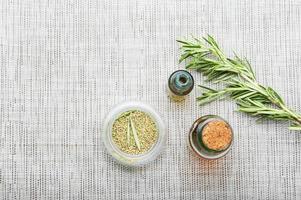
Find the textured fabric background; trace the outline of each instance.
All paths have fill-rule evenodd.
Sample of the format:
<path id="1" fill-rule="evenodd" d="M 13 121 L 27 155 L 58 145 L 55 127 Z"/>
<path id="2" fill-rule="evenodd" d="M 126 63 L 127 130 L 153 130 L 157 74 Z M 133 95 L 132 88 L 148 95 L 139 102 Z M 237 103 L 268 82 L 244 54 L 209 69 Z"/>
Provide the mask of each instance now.
<path id="1" fill-rule="evenodd" d="M 181 104 L 172 103 L 167 97 L 165 89 L 168 75 L 175 70 L 184 67 L 178 64 L 179 53 L 176 38 L 213 34 L 227 53 L 234 51 L 249 58 L 260 82 L 275 88 L 292 108 L 301 111 L 301 0 L 252 0 L 223 1 L 215 0 L 165 0 L 112 0 L 108 1 L 86 0 L 1 0 L 0 9 L 0 199 L 203 199 L 301 199 L 301 133 L 288 131 L 285 123 L 268 122 L 256 124 L 253 118 L 233 111 L 236 106 L 229 101 L 219 101 L 199 108 L 195 101 L 198 91 L 194 90 L 189 99 Z M 166 123 L 169 136 L 166 150 L 154 163 L 139 169 L 128 169 L 115 163 L 106 153 L 100 138 L 102 120 L 113 105 L 127 99 L 140 100 L 150 104 L 160 112 Z M 229 154 L 222 159 L 211 161 L 200 160 L 189 151 L 185 142 L 190 126 L 196 118 L 206 114 L 217 114 L 228 120 L 233 126 L 235 133 L 235 143 Z M 197 73 L 193 73 L 197 84 L 204 81 Z"/>

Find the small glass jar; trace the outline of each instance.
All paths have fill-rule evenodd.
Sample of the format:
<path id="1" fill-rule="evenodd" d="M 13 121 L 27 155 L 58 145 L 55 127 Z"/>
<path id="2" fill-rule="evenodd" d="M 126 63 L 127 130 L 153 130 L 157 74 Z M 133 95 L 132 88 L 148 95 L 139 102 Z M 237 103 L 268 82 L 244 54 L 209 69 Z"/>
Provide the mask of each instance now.
<path id="1" fill-rule="evenodd" d="M 129 101 L 116 105 L 108 114 L 105 119 L 102 134 L 102 139 L 105 146 L 108 152 L 115 160 L 124 165 L 133 167 L 142 166 L 156 159 L 157 156 L 161 153 L 164 148 L 166 144 L 167 137 L 163 121 L 157 112 L 153 108 L 148 105 L 141 102 L 133 101 Z M 129 111 L 133 111 L 131 110 L 136 110 L 144 112 L 150 116 L 155 123 L 157 128 L 158 133 L 158 137 L 155 143 L 147 152 L 135 155 L 136 154 L 129 154 L 122 151 L 117 147 L 113 140 L 112 135 L 112 130 L 113 124 L 118 117 L 123 113 Z"/>
<path id="2" fill-rule="evenodd" d="M 192 76 L 188 71 L 184 70 L 178 70 L 174 72 L 173 72 L 169 78 L 168 83 L 168 94 L 171 99 L 175 101 L 182 101 L 186 98 L 184 97 L 189 94 L 192 90 L 194 86 L 194 80 Z"/>
<path id="3" fill-rule="evenodd" d="M 190 130 L 188 137 L 188 145 L 193 152 L 197 155 L 203 158 L 208 159 L 216 159 L 220 158 L 224 156 L 230 151 L 233 141 L 233 132 L 232 128 L 227 121 L 220 117 L 215 115 L 208 115 L 201 117 L 194 122 Z M 221 121 L 228 125 L 231 131 L 231 140 L 229 144 L 226 148 L 218 151 L 210 149 L 207 148 L 202 140 L 202 137 L 203 131 L 206 126 L 209 122 L 213 122 L 214 121 Z"/>

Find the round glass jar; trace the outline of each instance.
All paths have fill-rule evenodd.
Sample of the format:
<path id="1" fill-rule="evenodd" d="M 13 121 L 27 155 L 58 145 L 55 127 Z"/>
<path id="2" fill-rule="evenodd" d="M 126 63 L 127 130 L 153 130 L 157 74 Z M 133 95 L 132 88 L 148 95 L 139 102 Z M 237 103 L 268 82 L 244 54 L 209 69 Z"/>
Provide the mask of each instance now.
<path id="1" fill-rule="evenodd" d="M 214 115 L 208 115 L 201 117 L 194 122 L 189 132 L 188 139 L 188 145 L 192 151 L 196 153 L 199 156 L 206 159 L 217 159 L 222 157 L 226 155 L 230 150 L 234 139 L 233 130 L 229 123 L 222 118 L 218 116 Z M 215 150 L 208 149 L 204 144 L 201 138 L 202 138 L 203 131 L 206 126 L 209 122 L 220 121 L 224 122 L 230 129 L 231 131 L 231 140 L 227 147 L 219 151 Z"/>
<path id="2" fill-rule="evenodd" d="M 161 153 L 165 146 L 167 138 L 163 121 L 159 115 L 153 108 L 146 104 L 140 102 L 134 101 L 128 101 L 117 105 L 109 112 L 104 121 L 103 129 L 102 134 L 102 139 L 105 146 L 108 152 L 115 160 L 124 165 L 131 166 L 141 166 L 146 164 L 156 159 L 157 156 Z M 156 141 L 149 150 L 143 153 L 139 154 L 130 154 L 123 151 L 114 143 L 112 135 L 112 131 L 113 125 L 115 121 L 119 116 L 128 111 L 139 111 L 143 112 L 149 116 L 150 116 L 156 125 L 158 135 Z"/>

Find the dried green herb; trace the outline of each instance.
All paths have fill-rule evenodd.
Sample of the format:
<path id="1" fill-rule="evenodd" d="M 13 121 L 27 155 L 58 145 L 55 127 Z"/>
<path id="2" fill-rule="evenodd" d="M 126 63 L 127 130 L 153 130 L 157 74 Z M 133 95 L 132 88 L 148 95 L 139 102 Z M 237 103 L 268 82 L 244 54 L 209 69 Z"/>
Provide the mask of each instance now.
<path id="1" fill-rule="evenodd" d="M 211 81 L 214 83 L 219 83 L 223 84 L 224 88 L 219 90 L 212 89 L 204 86 L 200 86 L 204 91 L 201 96 L 196 99 L 202 105 L 223 97 L 227 96 L 235 100 L 239 108 L 239 111 L 250 114 L 260 119 L 266 119 L 290 121 L 291 123 L 288 129 L 295 130 L 301 130 L 301 115 L 298 113 L 293 111 L 287 107 L 284 101 L 276 91 L 269 87 L 266 87 L 257 82 L 255 75 L 249 62 L 245 59 L 241 59 L 236 55 L 232 58 L 227 57 L 220 48 L 214 38 L 209 35 L 207 37 L 203 37 L 203 41 L 195 38 L 191 41 L 185 40 L 176 40 L 182 45 L 181 48 L 183 52 L 180 59 L 180 62 L 189 59 L 186 66 L 187 69 L 192 69 L 198 71 L 207 77 L 207 81 Z"/>
<path id="2" fill-rule="evenodd" d="M 151 149 L 156 142 L 158 137 L 158 132 L 156 124 L 150 116 L 144 112 L 137 110 L 132 110 L 123 113 L 117 118 L 113 124 L 112 131 L 112 135 L 113 141 L 119 149 L 126 153 L 133 154 L 139 154 L 144 153 Z"/>

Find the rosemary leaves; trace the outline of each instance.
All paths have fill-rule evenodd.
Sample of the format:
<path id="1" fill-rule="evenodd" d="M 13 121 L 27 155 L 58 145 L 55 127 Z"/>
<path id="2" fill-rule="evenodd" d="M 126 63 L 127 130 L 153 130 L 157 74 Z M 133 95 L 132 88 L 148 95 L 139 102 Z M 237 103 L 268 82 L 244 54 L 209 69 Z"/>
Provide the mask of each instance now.
<path id="1" fill-rule="evenodd" d="M 144 112 L 136 110 L 133 110 L 122 113 L 113 123 L 112 134 L 113 141 L 120 150 L 126 153 L 131 154 L 141 154 L 146 152 L 150 150 L 156 142 L 158 137 L 158 131 L 155 123 L 149 115 Z"/>
<path id="2" fill-rule="evenodd" d="M 279 94 L 270 87 L 266 87 L 257 82 L 255 75 L 249 63 L 246 59 L 242 59 L 237 56 L 230 58 L 225 55 L 218 45 L 214 38 L 208 35 L 201 40 L 195 38 L 191 41 L 183 40 L 177 40 L 182 45 L 181 48 L 183 52 L 179 62 L 189 59 L 186 66 L 187 69 L 192 69 L 198 71 L 208 78 L 206 80 L 222 84 L 225 88 L 218 90 L 212 89 L 204 86 L 200 86 L 204 92 L 197 100 L 200 104 L 205 104 L 220 98 L 227 96 L 233 99 L 237 104 L 239 108 L 239 111 L 250 114 L 260 119 L 267 119 L 288 121 L 292 122 L 288 129 L 295 130 L 301 130 L 301 114 L 289 109 Z"/>

